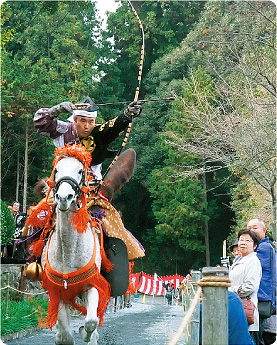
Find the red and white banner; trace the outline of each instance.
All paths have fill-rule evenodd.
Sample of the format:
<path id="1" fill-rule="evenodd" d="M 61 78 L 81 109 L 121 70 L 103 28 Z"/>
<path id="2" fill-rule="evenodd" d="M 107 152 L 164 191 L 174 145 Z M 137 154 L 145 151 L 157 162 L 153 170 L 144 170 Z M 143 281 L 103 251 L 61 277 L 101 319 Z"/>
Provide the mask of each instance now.
<path id="1" fill-rule="evenodd" d="M 187 278 L 184 277 L 176 274 L 175 275 L 162 277 L 160 278 L 165 282 L 163 283 L 168 284 L 169 282 L 173 282 L 174 284 L 174 288 L 177 289 L 183 280 Z"/>
<path id="2" fill-rule="evenodd" d="M 132 279 L 135 283 L 136 289 L 140 292 L 149 295 L 162 295 L 164 294 L 165 288 L 163 287 L 163 283 L 168 284 L 169 282 L 173 282 L 174 284 L 174 288 L 177 289 L 182 281 L 186 278 L 178 275 L 176 275 L 161 277 L 157 276 L 157 274 L 154 274 L 154 276 L 149 275 L 143 272 L 140 273 L 134 274 L 132 275 Z M 137 278 L 141 275 L 141 277 L 138 282 Z"/>
<path id="3" fill-rule="evenodd" d="M 142 273 L 134 273 L 136 274 L 132 274 L 132 280 L 134 283 L 136 290 L 138 290 L 139 282 L 140 274 Z"/>
<path id="4" fill-rule="evenodd" d="M 158 275 L 151 276 L 143 272 L 142 273 L 141 278 L 139 282 L 139 284 L 137 290 L 142 293 L 149 295 L 163 295 L 164 293 L 164 287 L 162 286 L 163 282 L 162 279 L 157 276 Z"/>

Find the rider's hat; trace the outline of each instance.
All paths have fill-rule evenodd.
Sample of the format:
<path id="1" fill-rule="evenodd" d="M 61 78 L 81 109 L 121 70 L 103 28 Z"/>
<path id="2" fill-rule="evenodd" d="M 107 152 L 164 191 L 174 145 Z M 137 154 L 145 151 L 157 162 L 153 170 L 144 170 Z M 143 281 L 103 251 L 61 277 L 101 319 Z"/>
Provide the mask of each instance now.
<path id="1" fill-rule="evenodd" d="M 97 113 L 98 107 L 91 99 L 88 95 L 81 103 L 77 104 L 75 104 L 76 108 L 77 109 L 73 110 L 73 115 L 71 115 L 68 119 L 68 121 L 73 122 L 75 116 L 80 116 L 92 118 L 96 118 L 97 117 Z"/>

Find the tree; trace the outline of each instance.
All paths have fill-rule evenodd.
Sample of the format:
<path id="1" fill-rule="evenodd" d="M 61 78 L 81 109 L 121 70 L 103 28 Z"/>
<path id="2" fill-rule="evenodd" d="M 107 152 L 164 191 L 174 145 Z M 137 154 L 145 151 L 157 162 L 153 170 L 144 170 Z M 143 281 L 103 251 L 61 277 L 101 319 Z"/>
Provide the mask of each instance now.
<path id="1" fill-rule="evenodd" d="M 14 198 L 18 151 L 20 167 L 24 167 L 24 156 L 26 164 L 28 159 L 29 172 L 25 171 L 25 191 L 29 190 L 27 203 L 33 202 L 31 190 L 38 177 L 49 175 L 54 148 L 53 144 L 35 133 L 32 124 L 32 116 L 38 108 L 45 106 L 49 107 L 67 99 L 75 102 L 79 101 L 95 87 L 98 71 L 94 68 L 99 57 L 99 47 L 98 42 L 100 24 L 97 20 L 94 2 L 75 2 L 7 1 L 2 15 L 5 19 L 2 30 L 14 33 L 5 44 L 2 62 L 2 164 L 7 167 L 2 177 L 2 194 L 5 199 L 10 201 Z M 23 176 L 20 177 L 20 195 L 22 195 Z M 28 148 L 24 145 L 28 139 Z"/>
<path id="2" fill-rule="evenodd" d="M 149 254 L 150 261 L 154 261 L 155 266 L 162 267 L 168 271 L 175 271 L 176 261 L 178 264 L 178 271 L 186 272 L 191 267 L 191 259 L 197 255 L 199 259 L 195 261 L 195 268 L 203 265 L 205 261 L 203 254 L 205 250 L 204 241 L 204 230 L 203 225 L 205 217 L 203 192 L 201 186 L 201 182 L 197 180 L 193 181 L 189 179 L 177 179 L 171 176 L 174 174 L 172 167 L 166 167 L 161 170 L 154 170 L 152 173 L 152 184 L 150 189 L 153 200 L 153 212 L 157 221 L 154 238 L 151 242 L 151 250 Z M 151 230 L 148 233 L 149 236 Z"/>
<path id="3" fill-rule="evenodd" d="M 1 201 L 1 244 L 3 245 L 12 243 L 14 233 L 15 229 L 15 223 L 11 212 L 6 203 L 2 200 Z"/>
<path id="4" fill-rule="evenodd" d="M 191 124 L 191 137 L 184 141 L 182 137 L 171 133 L 172 144 L 187 152 L 193 153 L 202 157 L 202 162 L 198 172 L 209 169 L 207 171 L 228 167 L 229 171 L 242 179 L 252 179 L 270 194 L 272 205 L 272 226 L 275 233 L 276 223 L 276 160 L 275 109 L 276 100 L 275 93 L 276 89 L 273 74 L 273 69 L 275 58 L 273 52 L 274 40 L 273 25 L 268 26 L 271 22 L 271 3 L 260 7 L 244 4 L 239 6 L 234 10 L 244 12 L 249 5 L 252 13 L 244 18 L 245 22 L 254 29 L 250 35 L 250 40 L 246 42 L 243 38 L 245 26 L 238 32 L 239 17 L 232 18 L 231 14 L 224 15 L 217 25 L 209 26 L 206 22 L 202 34 L 204 35 L 202 49 L 212 49 L 202 53 L 207 57 L 208 63 L 206 68 L 213 77 L 213 88 L 207 92 L 203 87 L 203 81 L 199 74 L 199 69 L 194 69 L 190 74 L 190 78 L 185 81 L 184 93 L 182 100 L 183 115 Z M 223 34 L 218 34 L 219 27 L 223 22 L 229 29 Z M 216 44 L 223 48 L 215 54 L 212 52 Z M 212 168 L 208 163 L 213 162 Z M 187 168 L 183 171 L 187 175 Z M 190 169 L 195 171 L 195 166 Z M 230 6 L 230 10 L 235 8 Z"/>
<path id="5" fill-rule="evenodd" d="M 109 13 L 107 24 L 107 31 L 102 34 L 104 39 L 102 42 L 104 51 L 107 52 L 107 47 L 114 50 L 103 56 L 109 56 L 109 60 L 103 58 L 100 62 L 99 69 L 104 72 L 99 89 L 96 93 L 97 99 L 108 102 L 122 100 L 131 100 L 133 96 L 137 83 L 137 77 L 140 58 L 140 49 L 142 42 L 141 32 L 136 18 L 128 6 L 127 2 L 122 2 L 115 13 Z M 205 4 L 205 1 L 131 1 L 136 10 L 143 25 L 145 36 L 145 58 L 143 72 L 144 77 L 148 73 L 153 62 L 179 45 L 193 27 L 199 18 Z M 141 97 L 146 92 L 142 83 Z M 114 43 L 113 46 L 104 40 L 108 40 L 112 39 Z"/>

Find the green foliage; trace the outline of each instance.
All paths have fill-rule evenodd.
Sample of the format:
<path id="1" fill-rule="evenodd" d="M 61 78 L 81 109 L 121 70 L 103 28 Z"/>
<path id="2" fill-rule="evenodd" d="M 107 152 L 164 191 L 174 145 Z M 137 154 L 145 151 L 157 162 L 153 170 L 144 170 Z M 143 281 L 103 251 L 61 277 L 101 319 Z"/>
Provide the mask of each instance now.
<path id="1" fill-rule="evenodd" d="M 1 336 L 14 333 L 31 328 L 38 326 L 38 320 L 36 314 L 39 315 L 36 310 L 26 298 L 21 301 L 11 300 L 8 301 L 8 308 L 6 313 L 5 310 L 5 305 L 4 294 L 2 294 L 1 307 Z M 45 300 L 37 298 L 36 303 L 41 306 L 45 311 L 48 307 L 48 302 Z"/>
<path id="2" fill-rule="evenodd" d="M 33 196 L 31 191 L 38 177 L 49 176 L 54 148 L 52 143 L 34 132 L 32 118 L 36 110 L 42 107 L 50 107 L 62 101 L 69 100 L 74 102 L 81 101 L 84 96 L 91 95 L 99 73 L 95 67 L 100 56 L 98 41 L 100 32 L 100 24 L 97 19 L 94 2 L 76 1 L 51 1 L 47 2 L 39 1 L 6 1 L 2 10 L 2 30 L 13 30 L 13 36 L 6 42 L 2 56 L 2 113 L 1 117 L 2 131 L 2 148 L 1 153 L 3 166 L 7 167 L 3 173 L 2 180 L 2 194 L 5 199 L 10 201 L 14 199 L 17 176 L 19 170 L 19 192 L 21 197 L 23 182 L 23 174 L 25 143 L 28 139 L 29 174 L 28 203 L 33 203 Z"/>
<path id="3" fill-rule="evenodd" d="M 174 173 L 173 169 L 168 166 L 160 170 L 153 170 L 150 182 L 150 190 L 153 201 L 153 212 L 157 222 L 155 229 L 155 236 L 153 236 L 149 258 L 156 267 L 174 270 L 176 261 L 180 261 L 178 265 L 183 272 L 189 269 L 187 262 L 191 264 L 190 260 L 194 253 L 198 253 L 198 259 L 195 263 L 196 267 L 204 264 L 203 254 L 205 250 L 203 225 L 206 218 L 203 191 L 198 180 L 193 181 L 189 179 L 179 179 L 172 176 Z M 167 262 L 170 257 L 171 261 Z"/>
<path id="4" fill-rule="evenodd" d="M 11 40 L 14 34 L 14 29 L 12 28 L 8 28 L 3 30 L 1 30 L 1 48 L 3 51 L 4 46 Z M 1 28 L 3 28 L 4 24 L 5 21 L 9 19 L 9 18 L 12 14 L 12 12 L 8 10 L 8 5 L 3 3 L 1 6 Z"/>
<path id="5" fill-rule="evenodd" d="M 112 53 L 109 53 L 111 59 L 116 59 L 112 64 L 102 64 L 102 69 L 106 74 L 101 80 L 101 87 L 97 92 L 97 97 L 101 98 L 101 101 L 108 101 L 113 98 L 131 100 L 137 85 L 137 75 L 140 58 L 140 49 L 142 42 L 140 29 L 135 16 L 126 2 L 122 2 L 121 6 L 117 9 L 115 13 L 110 13 L 107 21 L 108 29 L 104 36 L 106 39 L 113 38 L 114 44 Z M 133 1 L 132 3 L 136 10 L 143 25 L 145 36 L 145 58 L 143 71 L 143 75 L 146 76 L 153 62 L 179 45 L 193 27 L 195 23 L 199 18 L 206 2 L 192 1 Z M 144 93 L 144 84 L 143 82 L 141 93 L 142 98 Z"/>
<path id="6" fill-rule="evenodd" d="M 251 166 L 249 177 L 257 178 L 267 171 L 265 180 L 259 179 L 265 186 L 272 182 L 275 168 L 272 162 L 272 150 L 274 139 L 272 137 L 273 117 L 271 106 L 275 101 L 270 96 L 274 87 L 272 81 L 273 52 L 272 27 L 267 25 L 273 17 L 272 4 L 268 3 L 262 9 L 262 14 L 249 3 L 209 2 L 199 21 L 180 46 L 153 63 L 152 67 L 146 78 L 148 96 L 153 97 L 172 93 L 182 97 L 175 102 L 172 109 L 155 105 L 144 106 L 146 111 L 143 126 L 138 129 L 139 135 L 135 142 L 141 141 L 147 147 L 140 150 L 143 157 L 140 160 L 148 171 L 166 165 L 175 169 L 175 177 L 183 178 L 203 173 L 203 163 L 207 164 L 205 169 L 215 172 L 208 174 L 208 206 L 211 259 L 214 264 L 218 263 L 221 254 L 222 242 L 235 224 L 231 221 L 234 214 L 230 204 L 232 183 L 237 183 L 237 179 L 231 177 L 234 165 L 240 162 L 244 170 Z M 184 156 L 185 151 L 199 158 L 189 164 L 181 161 L 173 161 L 173 157 Z M 168 152 L 160 149 L 176 139 L 174 146 Z M 160 142 L 156 131 L 163 131 L 163 125 L 167 132 L 167 136 L 161 137 Z M 247 160 L 251 153 L 264 152 L 261 156 L 254 155 L 251 159 Z M 157 215 L 168 209 L 167 205 L 160 205 L 161 209 Z M 260 55 L 253 42 L 259 43 Z M 150 123 L 150 135 L 146 130 L 146 125 Z M 243 115 L 250 120 L 242 122 Z M 255 136 L 249 134 L 255 127 Z M 250 205 L 244 204 L 245 212 Z M 258 147 L 267 147 L 266 152 Z M 228 164 L 231 172 L 224 168 Z M 262 104 L 263 112 L 257 105 Z M 143 156 L 143 152 L 147 152 L 147 157 Z M 271 166 L 271 172 L 265 165 Z M 262 90 L 264 86 L 269 92 Z M 165 233 L 168 226 L 163 229 Z M 267 32 L 267 37 L 262 33 Z M 273 140 L 267 140 L 268 136 Z M 165 179 L 159 183 L 164 183 Z"/>
<path id="7" fill-rule="evenodd" d="M 14 233 L 15 229 L 15 223 L 11 212 L 6 203 L 2 200 L 1 201 L 1 244 L 3 245 L 7 244 L 12 243 Z"/>
<path id="8" fill-rule="evenodd" d="M 161 274 L 168 274 L 181 266 L 184 274 L 194 263 L 196 269 L 204 264 L 204 220 L 208 219 L 211 255 L 211 264 L 217 264 L 221 255 L 221 245 L 233 226 L 234 210 L 239 224 L 245 211 L 257 204 L 244 192 L 244 201 L 236 200 L 237 191 L 233 192 L 233 208 L 229 207 L 232 193 L 230 186 L 236 186 L 239 179 L 231 177 L 230 172 L 244 176 L 246 168 L 252 171 L 251 179 L 257 179 L 257 171 L 266 178 L 259 181 L 269 186 L 277 174 L 273 158 L 275 137 L 271 136 L 274 128 L 275 74 L 271 66 L 275 66 L 275 8 L 271 2 L 187 1 L 132 1 L 145 29 L 145 60 L 140 98 L 161 98 L 177 95 L 176 102 L 150 102 L 143 105 L 143 113 L 135 119 L 128 146 L 135 148 L 137 155 L 137 168 L 133 180 L 125 186 L 114 201 L 116 207 L 123 212 L 124 223 L 145 246 L 147 255 L 141 262 L 149 271 L 159 269 Z M 38 177 L 50 175 L 54 147 L 52 142 L 34 133 L 30 119 L 39 107 L 52 106 L 63 100 L 79 101 L 88 94 L 98 103 L 132 100 L 137 82 L 138 65 L 140 58 L 141 33 L 136 19 L 126 2 L 122 2 L 116 12 L 109 15 L 107 29 L 102 38 L 94 2 L 80 1 L 7 1 L 1 6 L 2 26 L 2 163 L 6 168 L 2 177 L 2 194 L 5 200 L 12 201 L 15 191 L 16 171 L 23 171 L 25 140 L 29 142 L 29 203 L 33 202 L 31 189 Z M 188 153 L 181 150 L 185 143 L 194 144 L 194 148 L 201 148 L 205 137 L 205 160 L 207 187 L 207 203 L 204 203 L 202 186 L 203 158 L 199 149 Z M 106 120 L 116 116 L 125 106 L 100 107 L 99 115 Z M 263 153 L 260 160 L 250 158 L 250 152 Z M 222 162 L 211 160 L 211 154 L 224 158 Z M 234 158 L 229 171 L 225 168 L 229 159 Z M 208 135 L 212 127 L 216 130 L 217 136 Z M 240 170 L 235 164 L 240 161 L 244 165 Z M 20 193 L 22 193 L 22 177 L 20 173 Z M 112 147 L 119 147 L 121 142 L 117 141 Z M 176 146 L 168 145 L 174 139 Z M 236 116 L 234 122 L 228 120 Z M 253 115 L 257 121 L 253 124 Z"/>

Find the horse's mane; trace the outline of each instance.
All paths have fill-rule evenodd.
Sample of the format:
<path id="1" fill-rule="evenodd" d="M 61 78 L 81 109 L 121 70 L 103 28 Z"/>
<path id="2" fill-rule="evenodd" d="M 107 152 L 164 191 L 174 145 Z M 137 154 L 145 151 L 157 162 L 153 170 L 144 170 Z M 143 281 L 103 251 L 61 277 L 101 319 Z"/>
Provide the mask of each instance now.
<path id="1" fill-rule="evenodd" d="M 121 189 L 123 185 L 127 183 L 130 179 L 133 174 L 135 166 L 136 158 L 136 152 L 132 149 L 128 149 L 119 155 L 118 159 L 116 161 L 109 171 L 104 179 L 101 189 L 102 194 L 106 197 L 111 201 L 115 193 Z"/>

